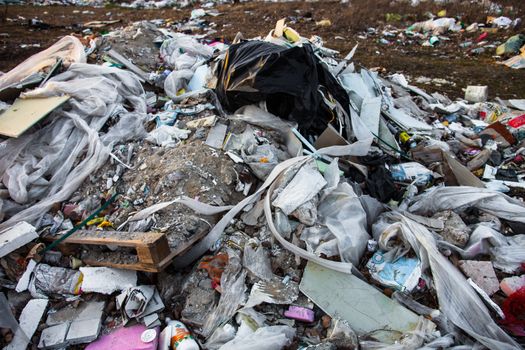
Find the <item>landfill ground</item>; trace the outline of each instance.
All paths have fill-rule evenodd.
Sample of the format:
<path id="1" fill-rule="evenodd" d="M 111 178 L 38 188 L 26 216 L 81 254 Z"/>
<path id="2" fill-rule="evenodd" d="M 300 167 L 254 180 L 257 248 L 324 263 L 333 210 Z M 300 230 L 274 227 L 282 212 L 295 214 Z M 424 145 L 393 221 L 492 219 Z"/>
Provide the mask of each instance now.
<path id="1" fill-rule="evenodd" d="M 216 32 L 210 38 L 220 38 L 230 42 L 239 31 L 247 38 L 263 35 L 282 17 L 292 21 L 293 27 L 304 36 L 319 35 L 328 47 L 338 50 L 344 57 L 358 42 L 359 48 L 356 53 L 355 62 L 369 68 L 377 68 L 385 73 L 402 73 L 413 79 L 420 77 L 444 80 L 426 83 L 411 82 L 428 90 L 445 93 L 452 99 L 463 96 L 463 89 L 468 85 L 488 85 L 490 97 L 515 98 L 525 94 L 525 71 L 512 69 L 495 64 L 493 49 L 474 56 L 458 46 L 462 42 L 475 39 L 480 33 L 456 33 L 449 35 L 450 41 L 441 43 L 436 47 L 423 47 L 417 43 L 409 44 L 394 43 L 386 45 L 379 43 L 380 34 L 362 39 L 357 38 L 372 26 L 380 31 L 388 24 L 402 29 L 418 20 L 426 20 L 425 13 L 445 9 L 452 15 L 462 15 L 462 20 L 484 22 L 486 18 L 483 7 L 474 2 L 452 3 L 444 5 L 429 2 L 415 9 L 406 4 L 398 4 L 383 0 L 375 1 L 372 6 L 369 1 L 358 0 L 345 4 L 335 1 L 270 3 L 262 2 L 245 2 L 233 5 L 219 5 L 215 8 L 222 14 L 207 20 L 216 23 Z M 0 71 L 7 71 L 28 57 L 49 46 L 62 36 L 73 33 L 81 34 L 83 22 L 99 20 L 118 20 L 122 21 L 101 30 L 123 26 L 139 20 L 164 19 L 178 21 L 189 18 L 192 8 L 174 9 L 127 9 L 111 5 L 101 8 L 66 6 L 8 6 L 7 21 L 0 26 Z M 500 1 L 503 6 L 514 6 L 508 15 L 514 18 L 525 18 L 525 3 L 518 1 Z M 510 36 L 525 31 L 519 28 L 491 33 L 487 40 L 503 42 Z M 32 19 L 38 19 L 49 25 L 49 29 L 31 28 L 27 23 Z M 402 21 L 385 22 L 385 13 L 398 13 L 402 15 Z M 331 26 L 317 26 L 316 22 L 325 19 L 331 20 Z"/>

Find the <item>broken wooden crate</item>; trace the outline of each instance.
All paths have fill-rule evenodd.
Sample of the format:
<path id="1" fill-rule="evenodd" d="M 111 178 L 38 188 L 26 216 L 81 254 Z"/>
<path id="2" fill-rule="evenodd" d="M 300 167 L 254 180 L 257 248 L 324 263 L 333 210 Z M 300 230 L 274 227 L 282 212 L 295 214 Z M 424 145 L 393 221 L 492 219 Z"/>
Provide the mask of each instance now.
<path id="1" fill-rule="evenodd" d="M 82 246 L 80 258 L 85 264 L 92 266 L 101 266 L 151 272 L 161 272 L 177 256 L 183 253 L 204 236 L 206 231 L 199 232 L 180 244 L 174 249 L 170 248 L 166 234 L 161 232 L 134 232 L 79 230 L 59 244 L 58 248 L 67 254 L 72 254 L 74 249 Z M 55 236 L 49 240 L 58 240 L 62 236 Z"/>

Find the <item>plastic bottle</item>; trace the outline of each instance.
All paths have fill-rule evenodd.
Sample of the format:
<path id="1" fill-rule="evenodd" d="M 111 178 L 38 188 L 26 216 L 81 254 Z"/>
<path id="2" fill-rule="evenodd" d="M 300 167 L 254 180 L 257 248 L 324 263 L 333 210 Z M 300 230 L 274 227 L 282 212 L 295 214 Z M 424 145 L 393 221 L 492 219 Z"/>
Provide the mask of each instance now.
<path id="1" fill-rule="evenodd" d="M 166 318 L 167 327 L 161 332 L 160 337 L 160 350 L 199 350 L 200 348 L 188 329 L 182 322 Z"/>

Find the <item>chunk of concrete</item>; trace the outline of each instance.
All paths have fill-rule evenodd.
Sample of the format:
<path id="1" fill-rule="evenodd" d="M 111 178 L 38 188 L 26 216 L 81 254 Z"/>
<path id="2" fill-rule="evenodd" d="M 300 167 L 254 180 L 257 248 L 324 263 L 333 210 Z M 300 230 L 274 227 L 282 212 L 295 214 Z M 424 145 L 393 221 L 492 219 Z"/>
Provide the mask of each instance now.
<path id="1" fill-rule="evenodd" d="M 11 350 L 26 349 L 29 343 L 29 341 L 35 332 L 38 326 L 48 304 L 48 299 L 31 299 L 26 305 L 22 311 L 19 320 L 20 328 L 16 332 L 14 337 L 10 344 L 3 348 L 5 350 Z"/>
<path id="2" fill-rule="evenodd" d="M 80 267 L 80 271 L 83 274 L 82 291 L 86 293 L 94 292 L 104 294 L 111 294 L 116 291 L 120 291 L 137 285 L 137 275 L 136 271 L 117 269 L 105 267 Z"/>
<path id="3" fill-rule="evenodd" d="M 42 331 L 39 343 L 38 348 L 46 350 L 49 349 L 58 349 L 63 347 L 67 345 L 66 340 L 65 342 L 66 337 L 69 327 L 69 323 L 65 323 L 46 328 Z"/>
<path id="4" fill-rule="evenodd" d="M 499 281 L 496 275 L 493 267 L 490 261 L 461 260 L 459 262 L 459 267 L 467 277 L 471 278 L 476 284 L 490 296 L 497 292 L 499 289 Z"/>
<path id="5" fill-rule="evenodd" d="M 508 277 L 503 279 L 500 284 L 501 289 L 508 297 L 519 289 L 525 287 L 525 275 L 520 275 L 522 276 L 518 276 Z"/>
<path id="6" fill-rule="evenodd" d="M 25 245 L 35 239 L 39 237 L 36 231 L 35 227 L 24 221 L 18 223 L 12 227 L 0 232 L 0 257 L 4 257 L 4 256 Z"/>
<path id="7" fill-rule="evenodd" d="M 88 343 L 93 341 L 97 339 L 101 328 L 101 320 L 99 317 L 98 319 L 94 319 L 76 320 L 72 322 L 69 328 L 66 338 L 66 342 L 70 345 L 80 344 L 84 343 Z"/>
<path id="8" fill-rule="evenodd" d="M 70 322 L 80 320 L 88 320 L 101 319 L 104 310 L 105 302 L 101 301 L 99 302 L 94 301 L 92 302 L 86 302 L 80 303 L 78 307 L 67 306 L 53 313 L 50 313 L 47 318 L 46 323 L 49 326 L 60 324 L 66 322 Z"/>
<path id="9" fill-rule="evenodd" d="M 53 339 L 57 339 L 57 343 L 61 346 L 66 345 L 72 345 L 85 343 L 89 343 L 97 338 L 101 328 L 101 323 L 105 302 L 92 301 L 82 303 L 76 308 L 67 306 L 48 316 L 46 323 L 53 326 L 46 329 L 52 329 L 49 337 L 52 339 L 47 342 L 52 342 Z M 58 342 L 59 334 L 63 329 L 67 329 L 62 342 Z M 54 327 L 58 327 L 55 332 Z"/>

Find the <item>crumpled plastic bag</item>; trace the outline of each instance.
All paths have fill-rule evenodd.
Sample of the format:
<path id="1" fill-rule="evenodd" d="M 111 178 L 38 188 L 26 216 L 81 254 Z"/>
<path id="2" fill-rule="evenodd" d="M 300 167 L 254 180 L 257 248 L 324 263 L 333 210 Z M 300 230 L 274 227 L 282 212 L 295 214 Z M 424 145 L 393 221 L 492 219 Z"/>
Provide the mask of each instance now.
<path id="1" fill-rule="evenodd" d="M 507 243 L 490 249 L 491 254 L 494 267 L 508 273 L 514 273 L 521 269 L 522 265 L 525 261 L 525 234 L 520 234 L 507 238 Z"/>
<path id="2" fill-rule="evenodd" d="M 496 51 L 496 55 L 502 56 L 503 55 L 509 55 L 519 53 L 520 49 L 525 43 L 525 35 L 521 34 L 518 34 L 511 37 L 504 43 L 497 47 Z"/>
<path id="3" fill-rule="evenodd" d="M 500 218 L 521 223 L 525 223 L 525 204 L 517 200 L 499 192 L 481 188 L 465 186 L 451 186 L 447 187 L 434 187 L 417 196 L 412 199 L 409 211 L 421 215 L 432 215 L 437 212 L 449 209 L 456 211 L 470 207 L 474 207 Z"/>
<path id="4" fill-rule="evenodd" d="M 193 76 L 193 71 L 190 69 L 179 70 L 173 71 L 169 74 L 164 83 L 164 89 L 166 93 L 172 100 L 177 101 L 182 100 L 181 96 L 185 94 L 188 87 L 189 82 Z"/>
<path id="5" fill-rule="evenodd" d="M 461 29 L 461 25 L 456 25 L 456 20 L 453 18 L 448 18 L 440 18 L 433 20 L 431 19 L 427 21 L 422 22 L 418 22 L 414 24 L 407 29 L 408 31 L 423 32 L 431 32 L 435 35 L 440 35 L 445 33 L 448 31 L 458 31 Z"/>
<path id="6" fill-rule="evenodd" d="M 182 139 L 187 139 L 191 131 L 189 130 L 180 129 L 175 126 L 161 125 L 161 126 L 151 131 L 146 138 L 146 140 L 159 146 L 166 147 L 175 147 Z"/>
<path id="7" fill-rule="evenodd" d="M 83 46 L 79 39 L 73 36 L 65 36 L 53 45 L 50 47 L 30 57 L 10 71 L 5 74 L 0 76 L 0 90 L 14 83 L 17 83 L 35 73 L 52 67 L 57 61 L 61 57 L 63 66 L 67 68 L 73 63 L 86 63 L 86 57 Z"/>
<path id="8" fill-rule="evenodd" d="M 199 66 L 204 61 L 211 58 L 214 50 L 209 46 L 199 43 L 194 37 L 180 33 L 175 33 L 172 38 L 164 41 L 160 49 L 160 57 L 169 65 L 176 70 L 191 69 L 198 63 Z"/>
<path id="9" fill-rule="evenodd" d="M 261 327 L 254 331 L 247 327 L 246 326 L 244 334 L 238 335 L 232 340 L 220 347 L 219 350 L 243 350 L 247 349 L 254 350 L 280 350 L 291 343 L 295 335 L 296 329 L 289 326 L 269 326 L 265 327 Z"/>

